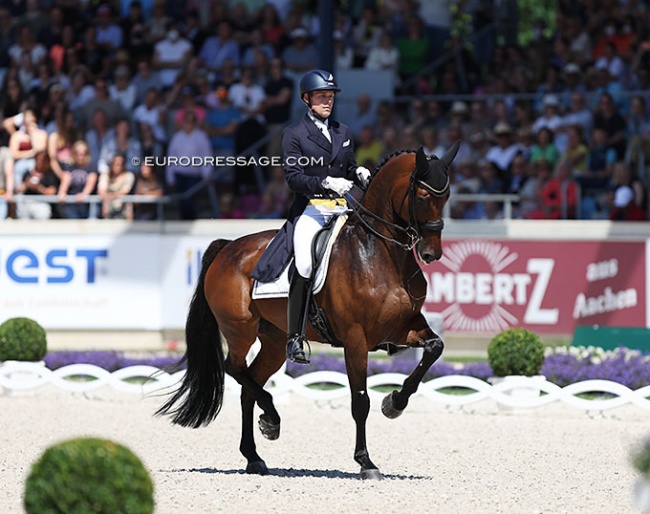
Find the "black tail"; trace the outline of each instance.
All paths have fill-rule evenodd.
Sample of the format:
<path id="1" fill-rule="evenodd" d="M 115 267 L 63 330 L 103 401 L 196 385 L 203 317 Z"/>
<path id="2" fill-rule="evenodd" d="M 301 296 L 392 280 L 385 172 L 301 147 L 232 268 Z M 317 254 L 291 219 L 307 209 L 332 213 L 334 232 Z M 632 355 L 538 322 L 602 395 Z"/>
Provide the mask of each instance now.
<path id="1" fill-rule="evenodd" d="M 195 428 L 206 425 L 213 421 L 221 410 L 224 393 L 224 354 L 218 326 L 207 302 L 204 292 L 205 274 L 219 252 L 231 241 L 220 239 L 212 242 L 203 255 L 200 276 L 190 306 L 185 329 L 187 350 L 184 356 L 177 366 L 187 362 L 187 370 L 179 389 L 156 411 L 155 415 L 172 415 L 172 423 Z M 178 406 L 173 406 L 180 401 Z"/>

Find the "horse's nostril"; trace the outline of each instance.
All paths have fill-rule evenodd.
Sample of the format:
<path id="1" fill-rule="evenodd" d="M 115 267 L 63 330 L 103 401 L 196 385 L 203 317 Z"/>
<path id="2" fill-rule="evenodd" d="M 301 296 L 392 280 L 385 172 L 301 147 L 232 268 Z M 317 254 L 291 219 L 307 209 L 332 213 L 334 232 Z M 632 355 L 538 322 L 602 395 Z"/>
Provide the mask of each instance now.
<path id="1" fill-rule="evenodd" d="M 423 260 L 428 264 L 435 260 L 435 256 L 429 253 L 425 253 L 423 256 Z"/>

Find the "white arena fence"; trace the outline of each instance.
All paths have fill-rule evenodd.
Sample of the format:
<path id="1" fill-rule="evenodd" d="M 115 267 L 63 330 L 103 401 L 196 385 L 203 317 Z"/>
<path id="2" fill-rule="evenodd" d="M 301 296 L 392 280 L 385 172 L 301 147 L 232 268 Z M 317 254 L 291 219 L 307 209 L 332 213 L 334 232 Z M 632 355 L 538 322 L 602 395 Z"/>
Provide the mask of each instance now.
<path id="1" fill-rule="evenodd" d="M 494 385 L 473 377 L 457 375 L 451 375 L 434 379 L 421 384 L 416 394 L 438 404 L 460 407 L 486 400 L 493 400 L 503 407 L 515 409 L 531 409 L 558 402 L 587 411 L 602 411 L 630 404 L 650 411 L 650 385 L 634 391 L 619 383 L 603 380 L 588 380 L 560 387 L 540 377 L 510 377 Z M 125 393 L 144 395 L 168 392 L 176 388 L 184 374 L 184 370 L 169 374 L 156 367 L 142 365 L 128 367 L 112 372 L 91 364 L 72 364 L 52 371 L 40 363 L 12 362 L 3 364 L 0 368 L 0 387 L 4 393 L 33 391 L 46 386 L 53 386 L 62 390 L 77 393 L 89 392 L 108 386 Z M 290 392 L 319 402 L 349 397 L 348 377 L 343 373 L 331 371 L 319 371 L 293 378 L 283 372 L 278 372 L 269 380 L 266 389 L 276 397 L 286 397 Z M 368 377 L 369 397 L 379 402 L 387 393 L 376 389 L 388 386 L 401 386 L 407 375 L 395 373 L 383 373 Z M 226 376 L 226 391 L 237 396 L 241 387 L 231 377 Z M 465 394 L 451 394 L 443 391 L 452 388 L 465 389 Z M 591 399 L 578 396 L 589 392 Z M 316 387 L 327 384 L 328 388 Z"/>

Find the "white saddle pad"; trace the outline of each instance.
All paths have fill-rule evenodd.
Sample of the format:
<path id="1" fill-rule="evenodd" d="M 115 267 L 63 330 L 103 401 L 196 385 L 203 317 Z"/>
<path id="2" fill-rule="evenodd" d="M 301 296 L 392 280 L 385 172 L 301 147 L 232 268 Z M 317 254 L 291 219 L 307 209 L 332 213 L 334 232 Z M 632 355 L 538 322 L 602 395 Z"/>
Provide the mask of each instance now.
<path id="1" fill-rule="evenodd" d="M 273 282 L 262 283 L 256 280 L 254 282 L 252 292 L 252 299 L 277 298 L 287 297 L 289 289 L 289 281 L 288 274 L 293 258 L 289 263 L 280 276 Z M 329 240 L 323 257 L 315 275 L 313 286 L 313 294 L 318 293 L 324 286 L 333 244 L 347 219 L 347 214 L 343 214 L 337 218 L 332 235 Z"/>

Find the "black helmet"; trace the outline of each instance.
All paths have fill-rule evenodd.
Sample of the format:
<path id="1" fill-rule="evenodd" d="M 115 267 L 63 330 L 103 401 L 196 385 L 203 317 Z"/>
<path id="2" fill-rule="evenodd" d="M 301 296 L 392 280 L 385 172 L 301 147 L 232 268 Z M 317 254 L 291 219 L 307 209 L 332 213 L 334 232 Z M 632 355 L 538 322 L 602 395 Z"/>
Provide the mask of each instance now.
<path id="1" fill-rule="evenodd" d="M 323 70 L 316 69 L 305 74 L 300 81 L 299 87 L 300 91 L 300 97 L 302 100 L 304 93 L 316 91 L 329 90 L 337 92 L 342 91 L 337 85 L 332 74 Z"/>

